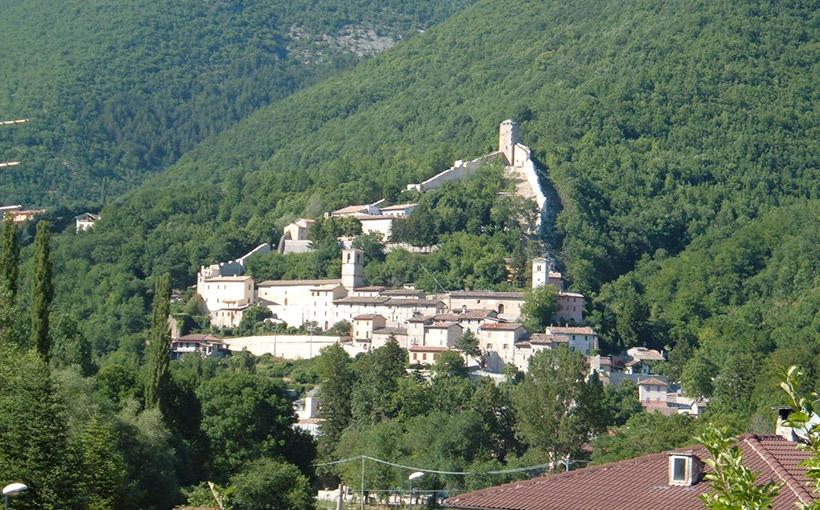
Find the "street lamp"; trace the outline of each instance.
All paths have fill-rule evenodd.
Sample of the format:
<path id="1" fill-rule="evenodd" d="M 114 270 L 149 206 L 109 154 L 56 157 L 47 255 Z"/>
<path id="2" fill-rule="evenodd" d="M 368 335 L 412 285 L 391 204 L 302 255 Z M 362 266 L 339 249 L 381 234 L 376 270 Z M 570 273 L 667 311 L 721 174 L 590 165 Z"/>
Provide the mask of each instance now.
<path id="1" fill-rule="evenodd" d="M 411 473 L 408 478 L 409 482 L 410 490 L 410 498 L 409 503 L 408 510 L 412 510 L 413 498 L 412 500 L 413 494 L 413 489 L 412 484 L 413 480 L 417 479 L 423 476 L 426 473 L 419 471 Z"/>
<path id="2" fill-rule="evenodd" d="M 2 492 L 4 499 L 4 506 L 5 510 L 8 510 L 8 497 L 16 495 L 27 490 L 28 486 L 22 483 L 12 483 L 3 488 Z"/>

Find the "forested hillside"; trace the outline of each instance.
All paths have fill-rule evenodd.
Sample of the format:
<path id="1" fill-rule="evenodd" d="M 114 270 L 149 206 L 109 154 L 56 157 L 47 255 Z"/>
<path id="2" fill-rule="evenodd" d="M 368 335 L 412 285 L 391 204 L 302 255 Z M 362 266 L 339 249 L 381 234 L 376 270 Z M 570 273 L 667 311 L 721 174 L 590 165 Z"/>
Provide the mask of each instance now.
<path id="1" fill-rule="evenodd" d="M 35 206 L 104 200 L 135 186 L 151 173 L 166 167 L 194 145 L 267 104 L 361 59 L 446 18 L 471 0 L 407 2 L 290 1 L 198 2 L 187 0 L 139 1 L 119 4 L 97 0 L 14 0 L 4 2 L 0 19 L 0 119 L 31 118 L 29 126 L 0 128 L 0 160 L 22 160 L 25 164 L 0 174 L 0 202 L 24 202 Z"/>
<path id="2" fill-rule="evenodd" d="M 177 286 L 191 283 L 198 265 L 232 257 L 257 243 L 277 238 L 277 227 L 297 215 L 315 215 L 338 206 L 394 195 L 407 183 L 432 174 L 455 159 L 483 154 L 495 146 L 497 123 L 508 116 L 519 120 L 524 140 L 543 163 L 564 204 L 556 226 L 564 239 L 560 254 L 575 288 L 587 293 L 631 270 L 640 259 L 661 250 L 672 256 L 709 229 L 732 229 L 737 223 L 779 205 L 817 194 L 818 122 L 811 103 L 816 94 L 812 78 L 818 52 L 815 44 L 817 14 L 809 1 L 777 6 L 730 2 L 669 3 L 519 2 L 482 2 L 395 49 L 265 108 L 223 135 L 204 142 L 175 166 L 106 209 L 95 232 L 60 240 L 60 290 L 95 332 L 110 339 L 124 337 L 143 326 L 132 315 L 145 307 L 145 277 L 169 270 Z"/>

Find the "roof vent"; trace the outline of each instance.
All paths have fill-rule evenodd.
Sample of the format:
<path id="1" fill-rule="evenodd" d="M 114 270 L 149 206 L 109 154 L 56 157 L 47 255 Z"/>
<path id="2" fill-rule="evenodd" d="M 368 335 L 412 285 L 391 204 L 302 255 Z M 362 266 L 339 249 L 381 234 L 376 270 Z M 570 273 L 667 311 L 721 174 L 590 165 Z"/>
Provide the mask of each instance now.
<path id="1" fill-rule="evenodd" d="M 669 467 L 668 471 L 669 477 L 669 485 L 674 486 L 691 486 L 696 484 L 700 481 L 703 470 L 703 463 L 693 452 L 675 452 L 669 454 Z"/>

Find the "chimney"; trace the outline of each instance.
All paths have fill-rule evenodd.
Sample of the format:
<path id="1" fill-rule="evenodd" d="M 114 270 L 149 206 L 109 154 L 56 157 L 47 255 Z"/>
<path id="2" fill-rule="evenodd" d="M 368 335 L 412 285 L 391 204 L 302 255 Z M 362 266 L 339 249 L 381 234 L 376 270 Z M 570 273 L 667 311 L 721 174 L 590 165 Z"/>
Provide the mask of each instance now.
<path id="1" fill-rule="evenodd" d="M 685 452 L 673 452 L 669 454 L 668 459 L 669 459 L 668 466 L 669 485 L 674 486 L 692 486 L 696 484 L 700 481 L 703 471 L 703 462 L 691 451 Z"/>
<path id="2" fill-rule="evenodd" d="M 790 407 L 783 406 L 774 408 L 778 413 L 775 432 L 775 434 L 791 442 L 794 442 L 798 440 L 797 435 L 792 427 L 786 426 L 784 423 L 789 417 L 793 411 Z"/>

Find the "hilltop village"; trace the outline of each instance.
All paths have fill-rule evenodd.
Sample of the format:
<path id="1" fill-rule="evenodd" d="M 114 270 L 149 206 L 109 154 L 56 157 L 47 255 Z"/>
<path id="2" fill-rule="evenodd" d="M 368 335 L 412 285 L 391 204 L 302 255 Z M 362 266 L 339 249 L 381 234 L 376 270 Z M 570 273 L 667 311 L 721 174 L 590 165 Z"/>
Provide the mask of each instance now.
<path id="1" fill-rule="evenodd" d="M 262 336 L 220 340 L 213 336 L 191 335 L 176 339 L 173 349 L 179 354 L 192 350 L 213 353 L 230 348 L 297 358 L 314 357 L 327 342 L 339 342 L 351 357 L 381 347 L 392 337 L 408 352 L 410 364 L 422 366 L 433 364 L 445 350 L 459 351 L 467 364 L 481 374 L 500 375 L 510 368 L 526 372 L 529 360 L 536 352 L 564 345 L 585 355 L 590 373 L 596 372 L 604 382 L 617 384 L 628 379 L 639 385 L 642 404 L 665 413 L 701 414 L 705 402 L 691 400 L 668 388 L 665 378 L 652 373 L 652 362 L 665 359 L 661 352 L 644 348 L 632 348 L 621 356 L 610 357 L 598 355 L 598 334 L 584 323 L 584 295 L 567 290 L 564 277 L 545 256 L 531 259 L 531 289 L 552 285 L 557 290 L 557 306 L 549 325 L 541 331 L 529 331 L 523 324 L 521 311 L 526 295 L 525 289 L 510 291 L 466 289 L 430 294 L 409 285 L 398 288 L 368 285 L 363 275 L 364 253 L 342 237 L 341 278 L 329 279 L 256 281 L 246 273 L 247 262 L 252 256 L 270 253 L 274 248 L 264 243 L 236 260 L 201 267 L 197 277 L 196 291 L 201 311 L 209 316 L 212 328 L 238 328 L 244 313 L 252 307 L 262 307 L 270 312 L 269 321 L 296 327 L 309 325 L 311 336 L 278 337 L 272 343 Z M 506 120 L 499 127 L 499 150 L 467 162 L 459 160 L 450 168 L 421 183 L 407 185 L 408 190 L 426 192 L 471 175 L 487 161 L 502 161 L 506 175 L 517 181 L 516 194 L 536 203 L 541 218 L 547 205 L 529 147 L 522 145 L 515 121 Z M 412 215 L 417 204 L 407 203 L 385 206 L 383 200 L 370 204 L 348 206 L 325 214 L 337 218 L 351 217 L 360 222 L 364 234 L 376 232 L 390 250 L 393 223 Z M 302 218 L 286 226 L 276 249 L 281 253 L 304 253 L 313 249 L 308 235 L 315 220 Z M 457 348 L 458 341 L 467 333 L 477 337 L 479 354 L 468 355 Z M 349 324 L 349 334 L 317 341 L 314 333 L 326 332 L 341 323 Z M 290 349 L 281 347 L 290 341 Z"/>

